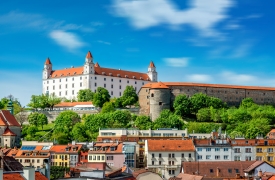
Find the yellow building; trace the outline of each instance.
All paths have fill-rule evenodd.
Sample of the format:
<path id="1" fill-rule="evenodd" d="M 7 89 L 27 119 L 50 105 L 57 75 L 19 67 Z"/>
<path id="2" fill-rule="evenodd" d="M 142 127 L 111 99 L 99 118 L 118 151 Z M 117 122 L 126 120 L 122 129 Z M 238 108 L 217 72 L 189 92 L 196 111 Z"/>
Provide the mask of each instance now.
<path id="1" fill-rule="evenodd" d="M 263 161 L 265 161 L 273 165 L 274 167 L 275 163 L 275 139 L 260 139 L 257 141 L 256 150 L 256 160 Z"/>
<path id="2" fill-rule="evenodd" d="M 51 165 L 54 166 L 73 167 L 75 167 L 79 161 L 79 152 L 82 147 L 82 145 L 54 145 L 51 149 L 50 151 L 51 155 Z"/>

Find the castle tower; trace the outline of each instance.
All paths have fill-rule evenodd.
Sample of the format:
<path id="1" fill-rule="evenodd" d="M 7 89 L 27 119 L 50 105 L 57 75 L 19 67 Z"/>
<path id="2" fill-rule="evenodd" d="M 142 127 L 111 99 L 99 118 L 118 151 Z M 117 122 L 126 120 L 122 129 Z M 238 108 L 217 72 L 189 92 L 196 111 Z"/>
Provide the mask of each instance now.
<path id="1" fill-rule="evenodd" d="M 52 70 L 52 64 L 49 58 L 47 58 L 44 64 L 43 75 L 43 79 L 48 79 L 51 74 Z"/>
<path id="2" fill-rule="evenodd" d="M 159 82 L 153 84 L 150 89 L 150 116 L 152 121 L 153 121 L 157 118 L 158 118 L 162 110 L 166 109 L 170 109 L 171 99 L 171 93 L 169 87 L 164 84 L 165 83 Z"/>
<path id="3" fill-rule="evenodd" d="M 148 73 L 147 73 L 151 80 L 151 81 L 156 82 L 157 82 L 157 75 L 156 68 L 153 62 L 154 61 L 151 61 L 148 68 Z"/>
<path id="4" fill-rule="evenodd" d="M 90 51 L 88 51 L 87 55 L 86 55 L 84 67 L 84 73 L 82 74 L 94 74 L 94 68 L 93 57 Z"/>

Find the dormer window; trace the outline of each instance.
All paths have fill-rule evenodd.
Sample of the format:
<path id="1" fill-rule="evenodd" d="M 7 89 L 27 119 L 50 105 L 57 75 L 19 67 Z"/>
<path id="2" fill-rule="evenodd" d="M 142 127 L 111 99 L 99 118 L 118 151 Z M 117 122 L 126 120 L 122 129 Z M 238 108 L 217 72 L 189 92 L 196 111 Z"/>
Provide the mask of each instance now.
<path id="1" fill-rule="evenodd" d="M 136 79 L 135 75 L 134 77 L 133 75 L 133 79 Z"/>
<path id="2" fill-rule="evenodd" d="M 144 78 L 140 77 L 141 80 Z"/>
<path id="3" fill-rule="evenodd" d="M 74 72 L 74 76 L 76 73 L 77 72 Z"/>
<path id="4" fill-rule="evenodd" d="M 120 74 L 117 74 L 118 77 L 120 77 Z"/>
<path id="5" fill-rule="evenodd" d="M 111 151 L 115 151 L 115 147 L 111 147 L 110 150 Z"/>
<path id="6" fill-rule="evenodd" d="M 128 78 L 128 75 L 125 75 L 126 78 Z"/>
<path id="7" fill-rule="evenodd" d="M 107 73 L 103 72 L 101 73 L 104 75 Z"/>
<path id="8" fill-rule="evenodd" d="M 109 73 L 110 76 L 112 76 L 112 73 Z"/>

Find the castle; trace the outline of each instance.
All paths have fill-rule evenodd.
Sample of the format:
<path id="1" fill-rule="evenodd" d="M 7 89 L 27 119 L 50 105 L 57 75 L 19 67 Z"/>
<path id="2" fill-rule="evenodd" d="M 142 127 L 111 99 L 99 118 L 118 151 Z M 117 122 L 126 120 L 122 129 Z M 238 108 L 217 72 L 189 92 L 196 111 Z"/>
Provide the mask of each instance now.
<path id="1" fill-rule="evenodd" d="M 173 102 L 176 96 L 182 94 L 190 97 L 196 93 L 203 93 L 209 96 L 220 98 L 224 102 L 231 106 L 238 106 L 244 98 L 252 98 L 255 103 L 260 104 L 275 104 L 275 88 L 269 87 L 247 86 L 224 85 L 220 84 L 205 84 L 197 83 L 175 82 L 157 82 L 153 83 L 149 83 L 145 85 L 140 89 L 139 94 L 140 113 L 150 116 L 152 120 L 155 120 L 163 109 L 169 109 L 173 106 Z"/>
<path id="2" fill-rule="evenodd" d="M 64 97 L 71 100 L 76 98 L 79 90 L 84 89 L 90 89 L 94 92 L 96 92 L 97 87 L 103 87 L 108 90 L 111 97 L 118 97 L 122 96 L 123 92 L 127 85 L 132 85 L 135 89 L 137 93 L 142 86 L 150 82 L 157 82 L 157 75 L 156 68 L 153 62 L 150 62 L 147 73 L 142 73 L 101 67 L 98 63 L 94 64 L 93 57 L 90 51 L 86 55 L 84 66 L 80 67 L 75 67 L 67 68 L 60 70 L 53 70 L 52 64 L 49 58 L 47 58 L 44 64 L 43 75 L 43 88 L 42 93 L 46 94 L 50 94 L 54 93 L 57 97 Z"/>

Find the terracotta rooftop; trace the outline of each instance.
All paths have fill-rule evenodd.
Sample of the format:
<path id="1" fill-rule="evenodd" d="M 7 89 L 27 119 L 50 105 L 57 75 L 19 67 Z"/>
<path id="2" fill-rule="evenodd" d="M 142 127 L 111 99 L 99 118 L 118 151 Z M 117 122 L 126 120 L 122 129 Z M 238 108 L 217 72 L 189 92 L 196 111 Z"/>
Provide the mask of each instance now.
<path id="1" fill-rule="evenodd" d="M 267 145 L 272 146 L 270 145 L 274 146 L 275 144 L 275 139 L 258 139 L 257 141 L 257 145 L 260 146 L 267 146 L 265 145 L 267 142 Z"/>
<path id="2" fill-rule="evenodd" d="M 231 141 L 231 145 L 234 146 L 256 146 L 258 144 L 258 140 L 256 139 L 232 139 Z"/>
<path id="3" fill-rule="evenodd" d="M 73 107 L 77 105 L 92 105 L 92 102 L 62 102 L 60 103 L 55 105 L 54 107 Z"/>
<path id="4" fill-rule="evenodd" d="M 24 177 L 19 174 L 21 173 L 11 173 L 7 174 L 3 174 L 3 180 L 25 180 L 25 178 Z"/>
<path id="5" fill-rule="evenodd" d="M 50 152 L 59 153 L 78 153 L 78 149 L 79 151 L 82 147 L 82 145 L 53 145 L 51 149 L 50 148 Z M 73 152 L 73 147 L 77 147 L 78 148 L 74 151 Z M 68 148 L 68 151 L 66 151 L 66 148 Z"/>
<path id="6" fill-rule="evenodd" d="M 155 67 L 155 66 L 152 60 L 149 65 L 150 68 Z"/>
<path id="7" fill-rule="evenodd" d="M 180 178 L 180 180 L 199 180 L 203 179 L 203 176 L 195 175 L 181 173 L 178 175 L 177 174 L 177 178 Z"/>
<path id="8" fill-rule="evenodd" d="M 52 64 L 49 58 L 47 58 L 45 62 L 45 65 Z"/>
<path id="9" fill-rule="evenodd" d="M 48 180 L 46 176 L 39 172 L 35 172 L 35 180 Z"/>
<path id="10" fill-rule="evenodd" d="M 171 140 L 167 139 L 169 140 L 148 140 L 148 150 L 151 151 L 195 151 L 195 148 L 192 140 Z"/>
<path id="11" fill-rule="evenodd" d="M 15 118 L 10 112 L 11 111 L 5 110 L 0 110 L 0 125 L 5 126 L 9 125 L 10 126 L 17 126 L 21 127 L 20 125 Z"/>
<path id="12" fill-rule="evenodd" d="M 86 56 L 86 58 L 92 58 L 93 57 L 90 51 L 89 50 Z"/>
<path id="13" fill-rule="evenodd" d="M 118 145 L 114 142 L 115 143 L 97 143 L 93 146 L 97 148 L 96 150 L 89 150 L 89 154 L 100 153 L 104 153 L 113 154 L 122 153 L 122 149 L 123 145 L 124 144 L 120 143 Z M 111 147 L 115 148 L 111 150 Z"/>
<path id="14" fill-rule="evenodd" d="M 176 86 L 191 86 L 204 87 L 221 88 L 241 89 L 259 90 L 266 90 L 275 91 L 275 87 L 271 87 L 253 86 L 244 86 L 234 85 L 216 84 L 206 84 L 200 83 L 182 82 L 164 82 L 162 83 L 169 87 Z M 147 88 L 145 87 L 149 88 L 152 86 L 149 84 L 155 84 L 153 83 L 148 84 L 150 85 L 146 84 L 142 87 Z"/>
<path id="15" fill-rule="evenodd" d="M 267 163 L 264 161 L 257 161 L 255 162 L 245 169 L 244 168 L 244 172 L 250 172 L 250 171 L 255 169 L 257 167 L 264 163 Z"/>
<path id="16" fill-rule="evenodd" d="M 10 127 L 7 127 L 2 135 L 5 136 L 16 136 L 16 134 L 12 132 L 9 128 Z"/>
<path id="17" fill-rule="evenodd" d="M 99 63 L 97 62 L 94 67 L 100 67 Z"/>

